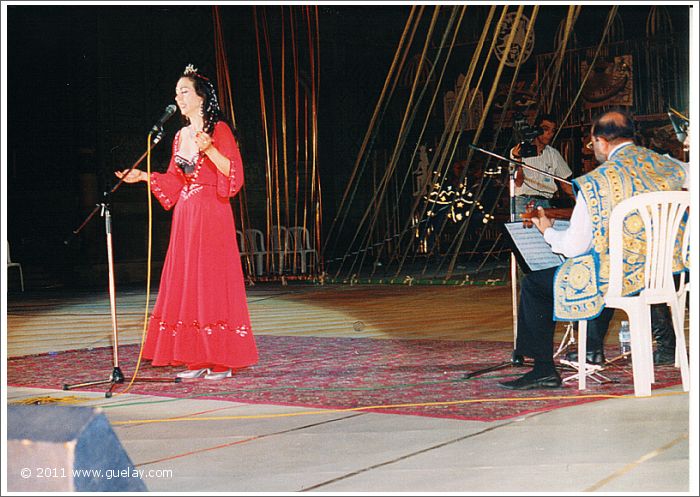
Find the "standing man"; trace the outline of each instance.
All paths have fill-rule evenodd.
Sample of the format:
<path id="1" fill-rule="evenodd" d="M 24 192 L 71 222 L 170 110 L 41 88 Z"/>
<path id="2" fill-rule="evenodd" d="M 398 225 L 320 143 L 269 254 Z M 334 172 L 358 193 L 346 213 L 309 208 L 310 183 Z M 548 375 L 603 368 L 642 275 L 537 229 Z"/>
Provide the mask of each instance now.
<path id="1" fill-rule="evenodd" d="M 629 115 L 620 111 L 610 111 L 597 118 L 591 128 L 591 147 L 601 165 L 589 173 L 573 181 L 577 191 L 576 202 L 568 229 L 562 232 L 552 229 L 552 221 L 541 212 L 533 221 L 553 250 L 569 258 L 559 267 L 529 273 L 523 278 L 518 309 L 518 332 L 515 354 L 534 358 L 534 368 L 519 379 L 500 384 L 505 388 L 518 390 L 560 387 L 561 380 L 553 361 L 553 342 L 556 320 L 568 321 L 593 320 L 604 310 L 604 296 L 608 283 L 609 256 L 608 233 L 610 213 L 619 202 L 638 194 L 654 191 L 682 190 L 687 178 L 686 168 L 674 160 L 634 144 L 634 122 Z M 626 266 L 624 293 L 632 293 L 641 290 L 642 278 L 635 278 L 636 274 L 644 270 L 644 260 L 628 260 Z M 680 256 L 674 266 L 674 270 L 684 269 Z"/>
<path id="2" fill-rule="evenodd" d="M 519 143 L 510 150 L 511 159 L 521 161 L 530 166 L 561 178 L 566 179 L 572 176 L 572 172 L 566 162 L 558 151 L 550 145 L 555 133 L 557 124 L 553 116 L 546 114 L 541 114 L 536 118 L 535 127 L 539 127 L 543 132 L 532 140 L 537 150 L 537 156 L 521 158 L 521 144 Z M 520 214 L 525 212 L 529 202 L 534 201 L 536 206 L 540 206 L 544 208 L 552 207 L 551 201 L 558 188 L 559 183 L 566 194 L 573 197 L 570 185 L 558 182 L 547 176 L 521 167 L 516 167 L 515 180 L 515 212 L 516 220 L 520 218 Z"/>

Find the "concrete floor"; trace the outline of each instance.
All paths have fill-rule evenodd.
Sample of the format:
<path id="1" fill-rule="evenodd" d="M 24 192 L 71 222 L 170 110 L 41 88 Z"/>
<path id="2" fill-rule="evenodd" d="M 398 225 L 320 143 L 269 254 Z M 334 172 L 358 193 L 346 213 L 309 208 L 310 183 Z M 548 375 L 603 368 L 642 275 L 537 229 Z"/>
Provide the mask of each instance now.
<path id="1" fill-rule="evenodd" d="M 74 395 L 87 401 L 80 406 L 100 406 L 137 469 L 146 470 L 143 483 L 153 492 L 409 492 L 503 492 L 508 493 L 531 492 L 625 492 L 678 492 L 698 495 L 697 464 L 697 422 L 689 432 L 690 395 L 678 387 L 657 391 L 650 398 L 614 398 L 491 423 L 352 411 L 341 412 L 283 406 L 245 404 L 212 400 L 168 399 L 126 394 L 107 399 L 100 393 L 19 388 L 7 390 L 8 403 L 32 397 Z"/>

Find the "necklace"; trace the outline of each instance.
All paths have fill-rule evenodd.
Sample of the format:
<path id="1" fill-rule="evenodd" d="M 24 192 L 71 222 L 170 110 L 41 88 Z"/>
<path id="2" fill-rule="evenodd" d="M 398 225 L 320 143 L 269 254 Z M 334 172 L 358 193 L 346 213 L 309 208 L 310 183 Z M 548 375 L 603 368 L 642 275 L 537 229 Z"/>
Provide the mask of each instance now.
<path id="1" fill-rule="evenodd" d="M 191 138 L 194 138 L 198 132 L 202 131 L 200 130 L 196 130 L 196 132 L 194 128 L 191 124 L 188 128 Z"/>

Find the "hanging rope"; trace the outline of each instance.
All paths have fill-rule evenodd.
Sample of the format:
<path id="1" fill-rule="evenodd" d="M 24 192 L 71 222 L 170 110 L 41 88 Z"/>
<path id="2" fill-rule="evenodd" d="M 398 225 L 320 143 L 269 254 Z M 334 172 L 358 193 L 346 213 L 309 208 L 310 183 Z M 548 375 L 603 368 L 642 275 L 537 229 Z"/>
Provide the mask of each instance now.
<path id="1" fill-rule="evenodd" d="M 266 151 L 265 177 L 266 197 L 265 228 L 264 238 L 266 247 L 265 270 L 269 273 L 273 272 L 284 281 L 287 276 L 295 276 L 298 271 L 297 257 L 307 257 L 307 242 L 316 254 L 319 267 L 323 266 L 320 239 L 321 221 L 320 180 L 318 172 L 317 120 L 320 73 L 318 61 L 319 45 L 318 9 L 314 8 L 289 6 L 272 9 L 254 7 L 254 16 L 258 63 L 258 78 L 262 128 Z M 270 41 L 268 16 L 280 15 L 281 32 L 279 50 L 275 52 Z M 303 87 L 300 74 L 304 68 L 309 76 L 309 86 Z M 301 234 L 288 231 L 292 226 L 301 228 Z M 307 40 L 306 47 L 298 41 Z M 292 49 L 287 49 L 287 38 Z M 314 264 L 311 273 L 318 269 Z M 292 92 L 294 104 L 290 104 Z M 303 168 L 299 163 L 303 156 Z"/>
<path id="2" fill-rule="evenodd" d="M 237 130 L 229 65 L 219 6 L 212 6 L 212 12 L 214 27 L 214 40 L 218 93 L 223 113 L 232 123 L 234 130 Z M 242 237 L 239 251 L 247 253 L 244 260 L 249 282 L 252 282 L 255 274 L 251 252 L 247 248 L 248 243 L 245 234 L 249 224 L 249 217 L 247 207 L 247 197 L 245 183 L 236 196 L 237 212 L 234 208 L 234 219 L 238 219 L 235 225 L 240 226 Z"/>

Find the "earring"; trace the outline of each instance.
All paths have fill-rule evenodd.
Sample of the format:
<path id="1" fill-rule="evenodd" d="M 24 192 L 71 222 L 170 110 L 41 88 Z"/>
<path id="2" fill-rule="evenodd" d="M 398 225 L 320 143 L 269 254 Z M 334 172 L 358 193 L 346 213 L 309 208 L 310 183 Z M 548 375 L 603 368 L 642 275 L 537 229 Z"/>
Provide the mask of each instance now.
<path id="1" fill-rule="evenodd" d="M 199 115 L 203 117 L 204 115 L 204 105 L 203 102 L 200 106 L 199 113 Z"/>

